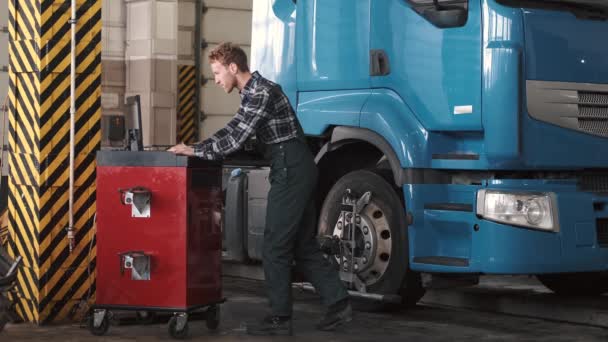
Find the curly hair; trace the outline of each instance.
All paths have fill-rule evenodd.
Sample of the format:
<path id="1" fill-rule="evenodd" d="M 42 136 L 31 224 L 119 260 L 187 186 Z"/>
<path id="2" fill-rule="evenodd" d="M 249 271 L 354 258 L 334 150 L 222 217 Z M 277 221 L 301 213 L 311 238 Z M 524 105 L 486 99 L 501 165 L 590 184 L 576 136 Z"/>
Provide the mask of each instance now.
<path id="1" fill-rule="evenodd" d="M 247 56 L 243 49 L 236 45 L 229 42 L 224 42 L 219 45 L 210 51 L 208 57 L 210 64 L 217 61 L 226 66 L 230 65 L 231 63 L 235 63 L 238 68 L 241 72 L 246 72 L 250 70 L 247 63 Z"/>

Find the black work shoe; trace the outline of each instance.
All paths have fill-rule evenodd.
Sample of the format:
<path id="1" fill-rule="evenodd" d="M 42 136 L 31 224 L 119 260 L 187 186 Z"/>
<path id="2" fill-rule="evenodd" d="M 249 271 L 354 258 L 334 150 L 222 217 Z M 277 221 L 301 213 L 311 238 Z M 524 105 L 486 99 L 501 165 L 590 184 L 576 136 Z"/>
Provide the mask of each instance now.
<path id="1" fill-rule="evenodd" d="M 334 330 L 339 326 L 345 323 L 352 321 L 352 307 L 348 298 L 340 301 L 330 306 L 326 314 L 316 326 L 318 330 L 326 331 L 330 331 Z"/>
<path id="2" fill-rule="evenodd" d="M 289 335 L 290 337 L 293 333 L 292 328 L 292 322 L 290 317 L 270 316 L 266 316 L 262 321 L 254 323 L 248 323 L 246 326 L 246 332 L 248 335 L 261 336 Z"/>

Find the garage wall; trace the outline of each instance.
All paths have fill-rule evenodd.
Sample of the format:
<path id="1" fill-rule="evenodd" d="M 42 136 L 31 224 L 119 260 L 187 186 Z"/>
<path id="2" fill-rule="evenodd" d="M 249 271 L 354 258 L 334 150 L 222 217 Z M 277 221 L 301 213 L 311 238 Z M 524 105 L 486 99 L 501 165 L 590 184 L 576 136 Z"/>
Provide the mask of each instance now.
<path id="1" fill-rule="evenodd" d="M 214 84 L 213 77 L 207 59 L 208 52 L 221 42 L 228 41 L 240 45 L 250 57 L 252 12 L 252 0 L 205 0 L 204 4 L 207 8 L 202 20 L 202 37 L 208 45 L 202 52 L 203 77 L 206 81 L 201 89 L 201 108 L 205 117 L 201 124 L 201 138 L 206 138 L 225 125 L 238 109 L 240 98 L 237 91 L 227 95 L 221 88 Z"/>

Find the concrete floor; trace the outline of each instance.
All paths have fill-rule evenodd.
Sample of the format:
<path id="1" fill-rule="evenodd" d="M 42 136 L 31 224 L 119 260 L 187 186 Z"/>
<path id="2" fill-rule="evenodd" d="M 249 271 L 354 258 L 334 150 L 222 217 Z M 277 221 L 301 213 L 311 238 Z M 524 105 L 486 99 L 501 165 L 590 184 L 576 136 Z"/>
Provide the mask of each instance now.
<path id="1" fill-rule="evenodd" d="M 264 296 L 263 283 L 256 281 L 237 280 L 232 278 L 225 278 L 224 292 L 229 301 L 222 306 L 220 329 L 214 333 L 208 331 L 203 321 L 194 321 L 190 323 L 190 340 L 211 341 L 312 341 L 316 340 L 331 341 L 477 341 L 608 341 L 608 329 L 499 314 L 424 306 L 419 306 L 411 310 L 391 313 L 373 313 L 355 312 L 355 320 L 342 330 L 330 333 L 320 332 L 314 329 L 314 324 L 323 312 L 323 308 L 315 295 L 295 291 L 294 322 L 295 337 L 286 338 L 250 337 L 244 334 L 243 322 L 257 319 L 266 313 L 266 300 Z M 93 337 L 87 329 L 76 324 L 72 324 L 38 327 L 27 324 L 9 324 L 0 335 L 0 341 L 149 341 L 172 340 L 168 334 L 166 324 L 143 325 L 112 325 L 106 337 Z"/>

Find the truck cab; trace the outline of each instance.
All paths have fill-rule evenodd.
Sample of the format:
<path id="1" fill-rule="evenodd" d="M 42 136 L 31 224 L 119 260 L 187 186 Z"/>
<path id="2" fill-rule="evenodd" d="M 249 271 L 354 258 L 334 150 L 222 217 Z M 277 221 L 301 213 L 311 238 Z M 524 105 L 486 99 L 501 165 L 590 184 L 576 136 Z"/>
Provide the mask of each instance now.
<path id="1" fill-rule="evenodd" d="M 483 274 L 532 274 L 558 294 L 599 294 L 608 291 L 608 46 L 600 42 L 608 31 L 608 1 L 462 0 L 259 0 L 253 2 L 252 69 L 281 85 L 294 107 L 314 152 L 320 173 L 317 194 L 319 214 L 319 235 L 346 239 L 345 226 L 352 230 L 349 260 L 337 258 L 337 266 L 352 292 L 400 296 L 403 304 L 414 304 L 435 280 L 476 279 Z M 253 166 L 228 180 L 226 207 L 227 252 L 237 261 L 260 260 L 267 169 Z M 349 203 L 361 204 L 351 212 L 343 208 Z"/>

